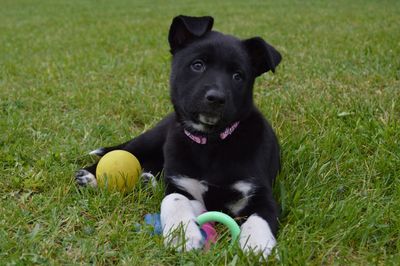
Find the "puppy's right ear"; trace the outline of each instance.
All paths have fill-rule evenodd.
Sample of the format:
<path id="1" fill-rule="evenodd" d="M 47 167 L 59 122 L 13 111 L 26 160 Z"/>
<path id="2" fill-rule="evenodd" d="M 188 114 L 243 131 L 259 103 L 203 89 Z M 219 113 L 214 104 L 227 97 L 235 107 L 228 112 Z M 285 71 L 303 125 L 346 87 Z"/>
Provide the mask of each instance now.
<path id="1" fill-rule="evenodd" d="M 168 41 L 169 39 L 170 49 L 171 53 L 173 54 L 178 50 L 194 40 L 201 37 L 211 30 L 213 25 L 213 17 L 209 16 L 199 17 L 192 17 L 180 15 L 174 18 L 170 27 Z"/>

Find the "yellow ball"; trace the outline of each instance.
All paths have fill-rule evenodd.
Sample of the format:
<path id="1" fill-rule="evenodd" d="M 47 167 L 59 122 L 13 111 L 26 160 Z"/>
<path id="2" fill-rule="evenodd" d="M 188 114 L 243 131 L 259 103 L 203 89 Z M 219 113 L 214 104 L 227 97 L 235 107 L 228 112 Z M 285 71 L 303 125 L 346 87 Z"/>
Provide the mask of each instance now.
<path id="1" fill-rule="evenodd" d="M 110 190 L 118 190 L 123 192 L 127 191 L 131 191 L 138 180 L 141 171 L 141 167 L 139 162 L 137 158 L 129 152 L 122 150 L 115 150 L 105 154 L 99 161 L 96 170 L 97 183 L 100 188 L 106 188 Z"/>

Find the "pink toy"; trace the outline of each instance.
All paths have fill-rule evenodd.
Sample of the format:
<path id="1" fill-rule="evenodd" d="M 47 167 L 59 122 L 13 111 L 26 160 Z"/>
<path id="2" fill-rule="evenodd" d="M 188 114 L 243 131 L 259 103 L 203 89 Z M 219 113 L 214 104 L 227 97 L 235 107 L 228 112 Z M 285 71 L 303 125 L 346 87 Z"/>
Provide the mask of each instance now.
<path id="1" fill-rule="evenodd" d="M 203 237 L 205 234 L 205 240 L 204 249 L 207 250 L 212 246 L 210 245 L 216 243 L 218 234 L 217 233 L 214 227 L 214 224 L 216 223 L 211 222 L 207 222 L 201 226 L 202 233 L 204 232 Z"/>

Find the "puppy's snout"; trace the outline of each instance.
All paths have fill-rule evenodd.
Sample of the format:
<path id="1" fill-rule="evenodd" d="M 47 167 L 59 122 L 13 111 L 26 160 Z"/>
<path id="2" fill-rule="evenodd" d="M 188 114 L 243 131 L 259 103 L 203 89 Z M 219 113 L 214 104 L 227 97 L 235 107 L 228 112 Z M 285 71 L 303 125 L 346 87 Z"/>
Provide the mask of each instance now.
<path id="1" fill-rule="evenodd" d="M 214 89 L 210 89 L 212 90 L 208 90 L 205 95 L 205 100 L 207 104 L 221 106 L 225 104 L 226 98 L 225 94 L 222 91 Z"/>

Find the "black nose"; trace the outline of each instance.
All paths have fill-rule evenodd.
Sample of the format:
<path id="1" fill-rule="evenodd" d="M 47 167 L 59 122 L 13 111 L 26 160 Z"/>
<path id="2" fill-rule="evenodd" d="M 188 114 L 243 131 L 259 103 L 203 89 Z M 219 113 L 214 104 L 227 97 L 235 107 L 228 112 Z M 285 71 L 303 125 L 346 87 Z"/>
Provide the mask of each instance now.
<path id="1" fill-rule="evenodd" d="M 224 93 L 218 90 L 212 89 L 208 91 L 207 91 L 205 95 L 205 99 L 208 104 L 217 105 L 224 105 L 225 103 L 226 98 Z"/>

